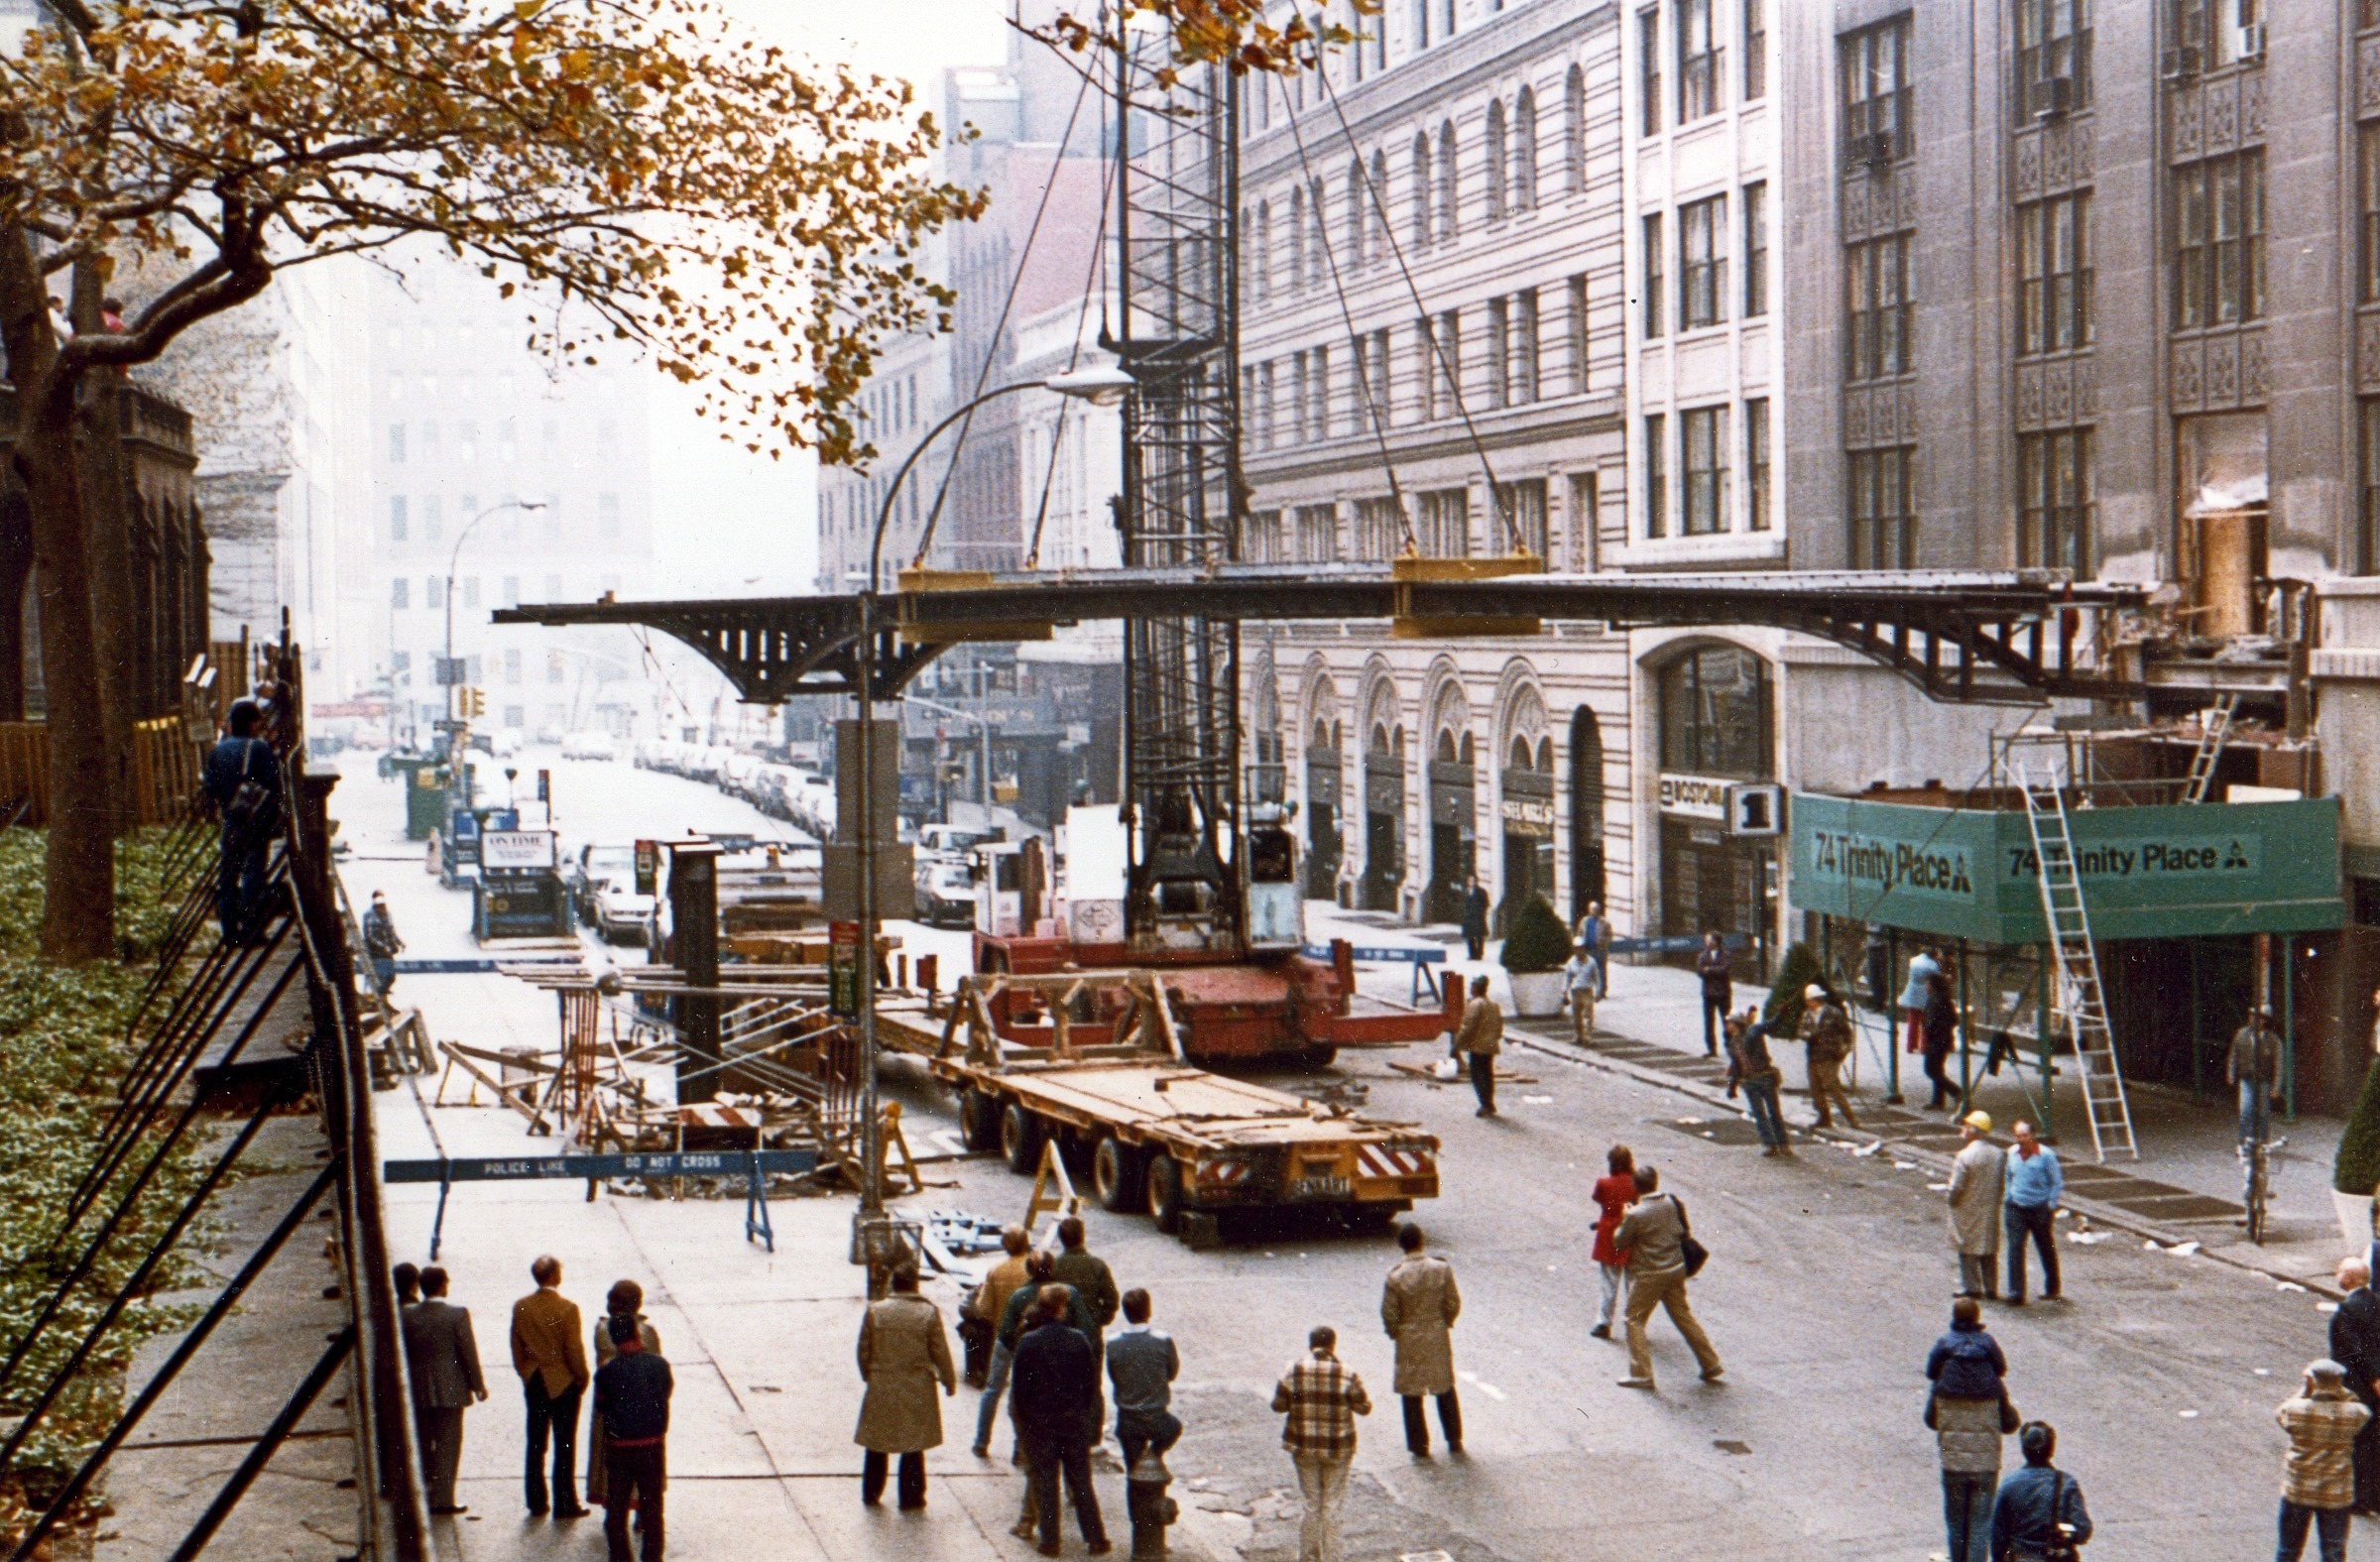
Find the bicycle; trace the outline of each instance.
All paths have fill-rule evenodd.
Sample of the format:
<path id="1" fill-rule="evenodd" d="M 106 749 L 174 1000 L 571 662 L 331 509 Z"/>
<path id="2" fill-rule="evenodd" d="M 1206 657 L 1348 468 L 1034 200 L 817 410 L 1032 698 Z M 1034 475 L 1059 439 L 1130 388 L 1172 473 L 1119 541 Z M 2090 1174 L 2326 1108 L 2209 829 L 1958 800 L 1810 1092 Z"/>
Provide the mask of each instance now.
<path id="1" fill-rule="evenodd" d="M 2261 1247 L 2267 1226 L 2267 1207 L 2270 1195 L 2270 1159 L 2289 1142 L 2285 1136 L 2276 1140 L 2258 1139 L 2240 1152 L 2246 1164 L 2245 1223 L 2249 1240 Z"/>

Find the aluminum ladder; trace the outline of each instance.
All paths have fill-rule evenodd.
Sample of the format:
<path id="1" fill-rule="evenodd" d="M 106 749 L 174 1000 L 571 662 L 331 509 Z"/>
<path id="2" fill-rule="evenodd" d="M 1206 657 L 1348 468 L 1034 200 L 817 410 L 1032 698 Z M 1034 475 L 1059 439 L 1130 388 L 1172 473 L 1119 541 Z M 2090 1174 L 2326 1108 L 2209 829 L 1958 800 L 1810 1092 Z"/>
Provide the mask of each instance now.
<path id="1" fill-rule="evenodd" d="M 2238 695 L 2227 691 L 2219 696 L 2213 705 L 2202 714 L 2202 734 L 2192 760 L 2182 801 L 2194 804 L 2205 801 L 2235 711 Z"/>
<path id="2" fill-rule="evenodd" d="M 2037 879 L 2056 975 L 2056 1007 L 2075 1041 L 2077 1061 L 2097 1157 L 2103 1163 L 2116 1150 L 2140 1158 L 2104 1003 L 2084 900 L 2080 884 L 2059 767 L 2052 765 L 2045 781 L 2036 782 L 2021 762 L 2012 767 L 2024 803 L 2038 870 Z"/>

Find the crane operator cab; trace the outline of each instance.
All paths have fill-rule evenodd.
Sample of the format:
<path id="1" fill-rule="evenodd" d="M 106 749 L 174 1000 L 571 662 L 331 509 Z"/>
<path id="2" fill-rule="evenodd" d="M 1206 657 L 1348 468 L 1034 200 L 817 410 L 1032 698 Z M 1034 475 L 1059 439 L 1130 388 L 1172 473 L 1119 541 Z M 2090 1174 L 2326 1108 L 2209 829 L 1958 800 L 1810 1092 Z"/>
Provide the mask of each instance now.
<path id="1" fill-rule="evenodd" d="M 1251 951 L 1271 949 L 1297 950 L 1304 943 L 1302 887 L 1298 875 L 1296 840 L 1291 825 L 1295 804 L 1259 803 L 1250 807 L 1250 820 L 1244 848 L 1247 867 L 1245 890 L 1247 939 Z"/>

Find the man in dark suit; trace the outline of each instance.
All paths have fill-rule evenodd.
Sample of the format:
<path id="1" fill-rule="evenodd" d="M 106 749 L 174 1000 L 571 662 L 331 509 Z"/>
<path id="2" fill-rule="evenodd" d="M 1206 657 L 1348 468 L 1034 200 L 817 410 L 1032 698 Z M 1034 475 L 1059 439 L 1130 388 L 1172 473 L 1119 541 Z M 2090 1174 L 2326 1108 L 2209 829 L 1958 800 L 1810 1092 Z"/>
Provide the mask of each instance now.
<path id="1" fill-rule="evenodd" d="M 1072 1303 L 1071 1289 L 1054 1283 L 1037 1290 L 1015 1349 L 1011 1382 L 1011 1412 L 1034 1501 L 1040 1555 L 1058 1556 L 1060 1477 L 1074 1502 L 1078 1525 L 1092 1555 L 1111 1552 L 1091 1476 L 1088 1452 L 1100 1429 L 1086 1417 L 1098 1389 L 1097 1354 L 1086 1335 L 1065 1323 Z"/>
<path id="2" fill-rule="evenodd" d="M 442 1267 L 432 1265 L 419 1273 L 422 1301 L 404 1310 L 402 1321 L 417 1433 L 431 1512 L 456 1515 L 466 1510 L 454 1501 L 465 1407 L 488 1396 L 468 1310 L 445 1301 L 450 1276 Z"/>
<path id="3" fill-rule="evenodd" d="M 2343 1297 L 2329 1324 L 2329 1357 L 2345 1367 L 2345 1384 L 2367 1408 L 2380 1407 L 2380 1299 L 2371 1288 L 2371 1273 L 2362 1258 L 2347 1258 L 2338 1264 L 2335 1277 Z M 2375 1414 L 2355 1437 L 2352 1449 L 2354 1511 L 2380 1513 L 2380 1413 Z"/>

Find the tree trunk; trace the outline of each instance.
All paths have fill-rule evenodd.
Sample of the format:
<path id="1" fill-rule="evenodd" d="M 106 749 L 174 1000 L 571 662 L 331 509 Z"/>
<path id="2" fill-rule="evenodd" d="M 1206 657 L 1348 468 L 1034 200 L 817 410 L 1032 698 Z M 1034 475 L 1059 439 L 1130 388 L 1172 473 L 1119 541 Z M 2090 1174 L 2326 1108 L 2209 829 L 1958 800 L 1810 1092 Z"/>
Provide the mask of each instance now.
<path id="1" fill-rule="evenodd" d="M 23 491 L 12 482 L 0 487 L 0 722 L 19 722 L 25 720 L 26 696 L 24 627 L 25 594 L 31 578 L 34 556 L 29 515 Z"/>
<path id="2" fill-rule="evenodd" d="M 92 647 L 99 691 L 98 709 L 104 753 L 99 800 L 109 816 L 111 834 L 124 834 L 137 823 L 133 779 L 133 726 L 141 714 L 135 647 L 139 636 L 132 590 L 131 496 L 121 439 L 119 400 L 123 381 L 110 371 L 84 373 L 80 401 L 81 511 L 84 520 L 94 632 Z"/>
<path id="3" fill-rule="evenodd" d="M 46 960 L 72 964 L 113 955 L 113 814 L 103 781 L 107 763 L 90 579 L 70 394 L 21 399 L 16 458 L 26 485 L 38 570 L 47 706 L 49 824 L 41 952 Z"/>

